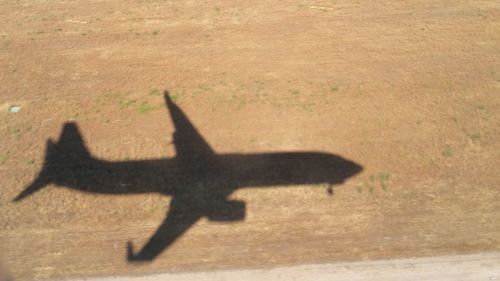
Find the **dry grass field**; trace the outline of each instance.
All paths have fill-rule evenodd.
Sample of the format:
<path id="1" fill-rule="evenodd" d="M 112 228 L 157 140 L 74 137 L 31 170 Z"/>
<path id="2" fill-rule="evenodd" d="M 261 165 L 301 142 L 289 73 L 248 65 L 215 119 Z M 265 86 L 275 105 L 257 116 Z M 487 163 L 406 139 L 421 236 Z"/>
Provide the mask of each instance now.
<path id="1" fill-rule="evenodd" d="M 0 2 L 0 260 L 15 281 L 155 272 L 192 271 L 225 268 L 253 268 L 314 263 L 500 251 L 500 2 L 492 0 L 399 0 L 375 1 L 295 0 L 273 1 L 76 1 L 8 0 Z M 170 205 L 170 197 L 155 193 L 109 195 L 80 192 L 52 182 L 17 203 L 12 200 L 34 180 L 43 166 L 48 138 L 57 141 L 66 122 L 77 124 L 91 156 L 115 162 L 177 156 L 173 141 L 174 126 L 162 98 L 165 89 L 216 153 L 253 153 L 315 151 L 341 156 L 362 166 L 363 171 L 336 185 L 331 196 L 324 183 L 239 189 L 229 197 L 247 203 L 244 221 L 216 222 L 201 218 L 152 262 L 133 263 L 127 262 L 127 241 L 141 248 L 164 220 Z"/>

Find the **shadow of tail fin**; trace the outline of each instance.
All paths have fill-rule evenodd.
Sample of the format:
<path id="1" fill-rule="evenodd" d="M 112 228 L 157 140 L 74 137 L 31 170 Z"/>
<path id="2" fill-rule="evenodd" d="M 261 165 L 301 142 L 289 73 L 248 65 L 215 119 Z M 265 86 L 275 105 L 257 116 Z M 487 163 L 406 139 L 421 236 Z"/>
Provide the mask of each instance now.
<path id="1" fill-rule="evenodd" d="M 51 139 L 47 140 L 44 164 L 36 179 L 21 192 L 13 201 L 19 201 L 36 192 L 53 181 L 64 170 L 76 165 L 89 162 L 92 158 L 86 147 L 83 139 L 76 124 L 71 122 L 64 124 L 62 132 L 56 144 Z"/>

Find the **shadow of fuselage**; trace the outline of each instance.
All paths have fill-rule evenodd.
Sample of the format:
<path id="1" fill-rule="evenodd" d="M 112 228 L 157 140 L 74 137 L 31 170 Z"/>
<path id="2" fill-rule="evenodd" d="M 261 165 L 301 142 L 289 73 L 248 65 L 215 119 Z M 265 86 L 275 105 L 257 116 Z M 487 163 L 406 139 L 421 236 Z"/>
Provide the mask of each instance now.
<path id="1" fill-rule="evenodd" d="M 159 193 L 173 197 L 166 218 L 157 231 L 139 252 L 135 254 L 131 242 L 128 246 L 128 261 L 152 260 L 168 247 L 198 220 L 203 217 L 218 221 L 234 221 L 243 220 L 245 216 L 245 203 L 237 200 L 228 200 L 228 196 L 238 188 L 251 188 L 317 184 L 335 185 L 360 172 L 363 168 L 354 162 L 332 154 L 317 152 L 290 152 L 247 154 L 216 154 L 204 140 L 182 111 L 165 93 L 165 100 L 175 127 L 173 142 L 176 149 L 176 156 L 172 158 L 113 162 L 99 159 L 92 156 L 87 149 L 76 124 L 71 122 L 65 124 L 58 142 L 47 141 L 46 156 L 44 165 L 37 178 L 13 200 L 19 201 L 50 183 L 87 192 L 108 194 Z"/>

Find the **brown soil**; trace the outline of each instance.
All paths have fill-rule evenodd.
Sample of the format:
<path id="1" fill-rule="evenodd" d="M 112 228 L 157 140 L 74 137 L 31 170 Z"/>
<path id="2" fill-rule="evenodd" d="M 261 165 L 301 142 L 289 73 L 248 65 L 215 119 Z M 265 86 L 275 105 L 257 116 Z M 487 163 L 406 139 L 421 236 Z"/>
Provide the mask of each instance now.
<path id="1" fill-rule="evenodd" d="M 165 271 L 263 267 L 282 265 L 401 257 L 500 251 L 500 3 L 496 1 L 335 1 L 206 1 L 3 1 L 0 5 L 0 253 L 4 265 L 14 278 L 20 280 Z M 328 196 L 325 185 L 239 190 L 232 196 L 248 203 L 245 222 L 216 223 L 202 219 L 152 263 L 131 264 L 126 261 L 126 242 L 142 245 L 164 219 L 170 198 L 154 194 L 114 196 L 80 192 L 52 184 L 18 203 L 11 202 L 36 176 L 42 166 L 47 138 L 58 138 L 63 122 L 76 121 L 93 156 L 109 160 L 145 159 L 174 156 L 172 125 L 160 94 L 167 88 L 175 100 L 218 153 L 249 153 L 287 151 L 321 151 L 340 155 L 364 166 L 363 172 L 336 187 L 334 196 Z M 11 105 L 21 105 L 20 113 L 9 113 Z"/>

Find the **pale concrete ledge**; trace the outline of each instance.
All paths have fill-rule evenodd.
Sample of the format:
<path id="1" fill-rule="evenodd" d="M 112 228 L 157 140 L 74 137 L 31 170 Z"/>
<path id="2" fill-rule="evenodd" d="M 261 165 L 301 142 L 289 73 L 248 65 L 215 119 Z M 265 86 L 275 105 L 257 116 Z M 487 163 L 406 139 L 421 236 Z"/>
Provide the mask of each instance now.
<path id="1" fill-rule="evenodd" d="M 461 280 L 474 281 L 491 281 L 500 280 L 500 253 L 484 253 L 486 254 L 463 255 L 421 258 L 414 258 L 391 260 L 368 261 L 345 263 L 304 265 L 298 266 L 282 267 L 271 269 L 237 270 L 230 270 L 207 272 L 177 273 L 173 274 L 167 273 L 143 276 L 125 277 L 116 277 L 73 279 L 73 281 L 85 280 L 90 281 L 139 281 L 168 280 L 187 281 L 195 280 L 199 281 L 212 280 L 261 280 L 265 281 L 278 280 L 292 280 L 296 281 L 307 280 L 323 281 L 330 280 L 340 280 L 353 281 L 362 280 L 391 281 L 402 280 L 409 281 L 436 280 L 457 281 Z"/>

